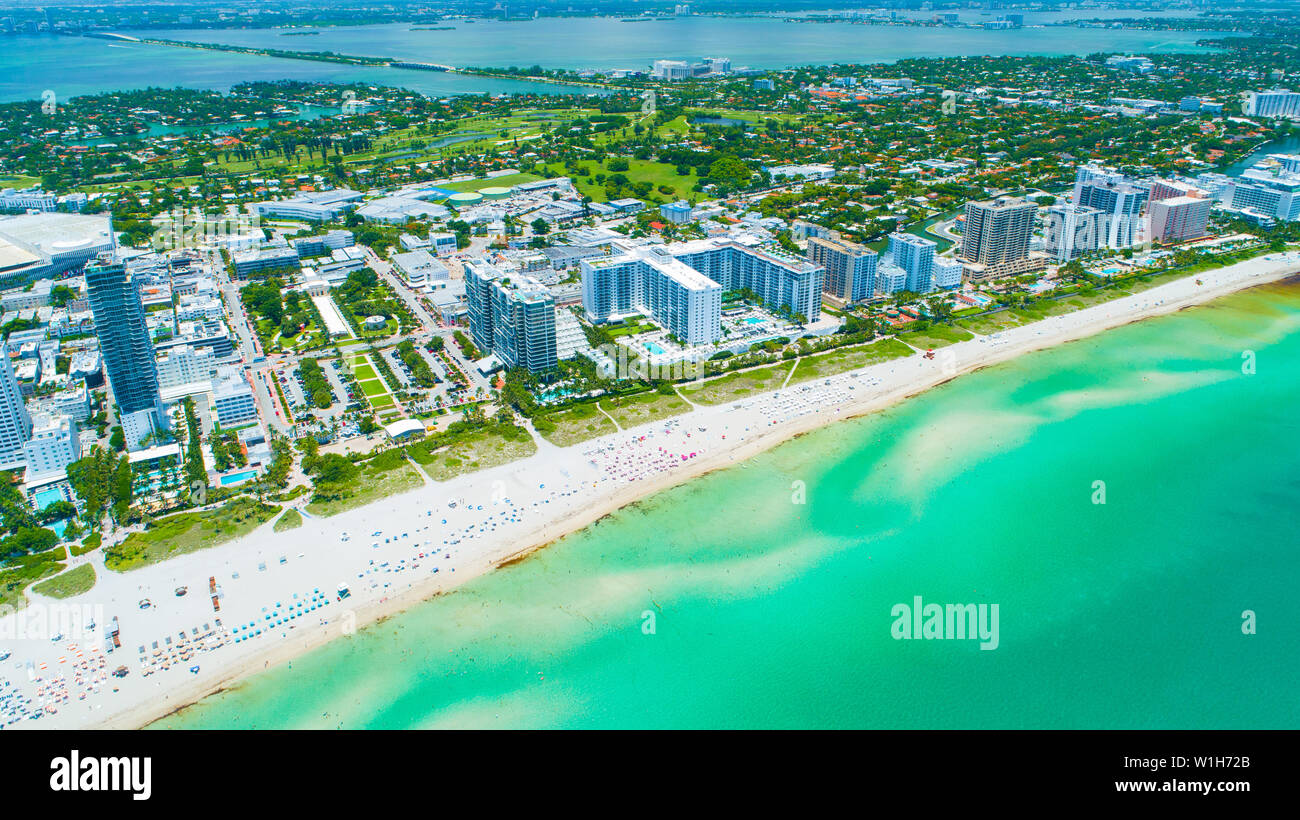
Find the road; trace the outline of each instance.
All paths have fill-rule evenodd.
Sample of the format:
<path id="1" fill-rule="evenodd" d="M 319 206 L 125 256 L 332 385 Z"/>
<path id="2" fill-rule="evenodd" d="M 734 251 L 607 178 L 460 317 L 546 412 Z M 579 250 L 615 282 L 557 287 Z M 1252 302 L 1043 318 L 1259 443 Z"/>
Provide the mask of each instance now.
<path id="1" fill-rule="evenodd" d="M 262 353 L 259 342 L 246 314 L 240 297 L 238 284 L 230 279 L 214 250 L 208 258 L 210 269 L 214 271 L 225 303 L 230 327 L 234 330 L 238 348 L 255 395 L 261 417 L 271 429 L 284 433 L 291 427 L 280 412 L 278 400 L 273 396 L 274 364 L 268 361 L 257 362 Z"/>

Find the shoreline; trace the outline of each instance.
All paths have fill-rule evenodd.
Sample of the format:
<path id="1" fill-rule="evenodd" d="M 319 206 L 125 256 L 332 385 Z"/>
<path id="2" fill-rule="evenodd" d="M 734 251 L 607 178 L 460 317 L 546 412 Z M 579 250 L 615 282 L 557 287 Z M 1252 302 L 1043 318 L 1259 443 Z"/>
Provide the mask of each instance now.
<path id="1" fill-rule="evenodd" d="M 529 466 L 547 470 L 530 474 L 523 496 L 525 505 L 532 494 L 534 510 L 551 503 L 531 482 L 587 471 L 577 488 L 564 492 L 580 504 L 576 509 L 561 511 L 512 538 L 484 541 L 482 549 L 465 548 L 468 554 L 445 574 L 408 583 L 405 589 L 368 595 L 359 588 L 344 617 L 298 627 L 251 651 L 202 656 L 203 664 L 214 667 L 201 677 L 177 677 L 181 668 L 158 674 L 169 678 L 165 690 L 157 679 L 149 686 L 144 675 L 135 672 L 117 685 L 126 696 L 112 713 L 71 724 L 97 728 L 140 728 L 170 716 L 212 694 L 233 688 L 250 675 L 279 665 L 356 630 L 379 622 L 496 569 L 505 569 L 553 543 L 627 507 L 704 475 L 744 462 L 748 458 L 836 422 L 870 415 L 959 377 L 1027 354 L 1089 337 L 1107 330 L 1200 305 L 1248 288 L 1277 282 L 1300 273 L 1300 252 L 1260 257 L 1170 282 L 1136 294 L 938 349 L 934 361 L 917 354 L 842 373 L 825 380 L 816 379 L 717 405 L 699 405 L 678 416 L 615 432 L 561 449 L 546 442 L 529 458 L 441 482 L 429 481 L 392 499 L 417 502 L 393 512 L 431 523 L 432 509 L 420 516 L 416 497 L 433 493 L 455 499 L 492 486 L 494 495 L 509 477 L 518 482 Z M 205 575 L 221 574 L 220 565 L 284 549 L 314 550 L 312 570 L 338 572 L 345 561 L 356 562 L 359 543 L 340 550 L 340 560 L 331 566 L 326 542 L 307 547 L 311 528 L 333 531 L 350 524 L 358 542 L 366 539 L 356 528 L 388 499 L 325 519 L 311 519 L 303 526 L 260 545 L 255 542 L 269 523 L 244 538 L 101 581 L 125 588 L 147 575 L 163 584 L 176 582 L 175 572 L 193 564 Z M 642 478 L 637 476 L 621 486 L 605 487 L 599 469 L 601 455 L 582 463 L 593 451 L 626 454 L 643 432 L 647 438 L 680 434 L 683 428 L 700 454 Z M 375 560 L 394 553 L 374 542 Z M 431 547 L 429 561 L 445 548 L 449 559 L 457 548 Z M 287 597 L 285 585 L 272 586 L 273 597 Z M 501 537 L 509 527 L 504 521 L 526 523 L 517 517 L 501 521 Z M 474 507 L 463 503 L 454 512 L 467 512 Z M 123 639 L 124 651 L 139 641 Z M 747 424 L 745 435 L 732 428 Z"/>

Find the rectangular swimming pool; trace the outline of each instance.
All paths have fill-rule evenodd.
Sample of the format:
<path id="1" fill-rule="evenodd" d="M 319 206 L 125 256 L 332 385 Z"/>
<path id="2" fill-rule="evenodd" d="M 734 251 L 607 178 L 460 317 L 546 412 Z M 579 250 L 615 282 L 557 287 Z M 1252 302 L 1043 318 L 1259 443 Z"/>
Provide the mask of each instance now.
<path id="1" fill-rule="evenodd" d="M 257 475 L 257 469 L 251 469 L 230 474 L 221 477 L 219 481 L 221 486 L 230 486 L 244 482 L 253 478 Z"/>

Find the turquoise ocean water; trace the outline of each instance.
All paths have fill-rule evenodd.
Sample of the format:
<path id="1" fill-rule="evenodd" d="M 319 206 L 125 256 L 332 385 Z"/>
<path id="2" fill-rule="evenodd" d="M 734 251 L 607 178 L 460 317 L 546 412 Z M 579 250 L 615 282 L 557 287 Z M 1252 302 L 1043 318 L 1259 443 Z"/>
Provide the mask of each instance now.
<path id="1" fill-rule="evenodd" d="M 516 564 L 240 684 L 157 724 L 164 727 L 1300 727 L 1293 682 L 1300 676 L 1300 561 L 1295 534 L 1300 498 L 1300 284 L 1258 289 L 971 374 L 877 415 L 824 428 L 725 472 L 715 473 L 635 505 Z M 999 604 L 1000 646 L 983 652 L 973 640 L 893 640 L 891 608 L 918 595 L 928 602 Z M 1256 613 L 1257 635 L 1242 634 L 1244 610 Z M 806 504 L 792 504 L 795 481 L 805 482 Z M 1242 373 L 1243 351 L 1252 351 L 1255 373 Z M 1096 481 L 1105 482 L 1106 504 L 1094 504 Z"/>

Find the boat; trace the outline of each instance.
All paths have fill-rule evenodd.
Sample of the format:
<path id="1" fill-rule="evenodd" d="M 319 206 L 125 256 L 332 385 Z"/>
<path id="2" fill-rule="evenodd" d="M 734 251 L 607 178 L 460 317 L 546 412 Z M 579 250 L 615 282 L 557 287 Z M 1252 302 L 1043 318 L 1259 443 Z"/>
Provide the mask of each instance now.
<path id="1" fill-rule="evenodd" d="M 187 594 L 188 590 L 186 586 L 180 586 L 175 589 L 175 593 L 176 597 L 182 597 Z"/>

